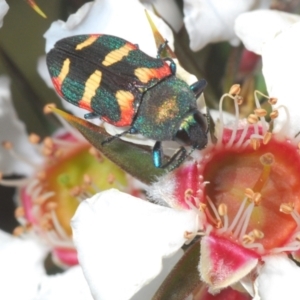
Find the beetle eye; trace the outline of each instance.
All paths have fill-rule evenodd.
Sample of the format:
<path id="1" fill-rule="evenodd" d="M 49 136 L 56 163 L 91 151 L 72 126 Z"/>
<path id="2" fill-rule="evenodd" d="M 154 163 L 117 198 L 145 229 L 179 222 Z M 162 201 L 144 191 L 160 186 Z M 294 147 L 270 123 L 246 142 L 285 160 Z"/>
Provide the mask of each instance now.
<path id="1" fill-rule="evenodd" d="M 186 145 L 190 145 L 191 143 L 190 137 L 188 133 L 185 129 L 181 128 L 179 128 L 176 134 L 175 139 L 178 142 Z"/>

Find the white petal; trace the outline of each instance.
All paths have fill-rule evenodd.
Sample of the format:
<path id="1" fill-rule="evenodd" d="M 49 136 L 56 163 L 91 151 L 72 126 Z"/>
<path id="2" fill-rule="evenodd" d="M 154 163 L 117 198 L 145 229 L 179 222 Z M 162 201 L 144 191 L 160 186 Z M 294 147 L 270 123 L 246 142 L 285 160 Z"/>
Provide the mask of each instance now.
<path id="1" fill-rule="evenodd" d="M 258 293 L 262 300 L 280 300 L 284 299 L 293 300 L 299 300 L 300 297 L 299 292 L 300 272 L 300 268 L 291 260 L 287 256 L 283 255 L 273 255 L 264 258 L 264 264 L 257 279 L 258 289 Z"/>
<path id="2" fill-rule="evenodd" d="M 34 300 L 64 300 L 68 299 L 77 300 L 93 300 L 89 287 L 84 277 L 82 270 L 80 266 L 77 266 L 70 269 L 63 273 L 51 276 L 44 276 L 40 284 L 39 291 Z"/>
<path id="3" fill-rule="evenodd" d="M 289 137 L 294 137 L 300 130 L 300 122 L 299 113 L 300 109 L 299 92 L 300 52 L 300 45 L 299 41 L 300 31 L 300 22 L 298 22 L 287 29 L 277 34 L 273 40 L 267 42 L 263 48 L 262 53 L 263 71 L 269 95 L 278 98 L 278 106 L 282 105 L 286 106 L 290 117 L 287 119 L 287 113 L 282 109 L 279 110 L 279 117 L 276 119 L 275 124 L 274 132 L 277 132 L 283 128 L 282 132 Z"/>
<path id="4" fill-rule="evenodd" d="M 5 0 L 1 0 L 0 3 L 0 27 L 2 27 L 3 23 L 3 19 L 4 17 L 8 11 L 9 7 Z"/>
<path id="5" fill-rule="evenodd" d="M 272 39 L 279 33 L 284 29 L 289 27 L 296 22 L 300 21 L 300 15 L 291 14 L 274 10 L 258 10 L 251 12 L 245 13 L 238 16 L 235 22 L 235 32 L 237 36 L 241 39 L 247 49 L 258 54 L 261 54 L 262 48 L 267 41 Z"/>
<path id="6" fill-rule="evenodd" d="M 49 30 L 45 33 L 46 43 L 46 53 L 51 49 L 57 40 L 69 36 L 78 34 L 99 33 L 109 34 L 119 36 L 133 43 L 139 44 L 140 49 L 152 56 L 157 55 L 157 49 L 154 40 L 153 34 L 145 14 L 144 7 L 136 0 L 118 1 L 120 0 L 97 0 L 85 4 L 78 10 L 76 14 L 70 16 L 67 22 L 59 21 L 53 22 Z M 171 30 L 162 20 L 151 14 L 151 17 L 157 26 L 162 35 L 168 40 L 171 45 L 173 44 L 173 36 Z"/>
<path id="7" fill-rule="evenodd" d="M 0 230 L 0 280 L 1 284 L 0 293 L 0 299 L 13 299 L 32 300 L 37 292 L 39 283 L 42 275 L 45 274 L 43 263 L 46 253 L 46 248 L 37 243 L 36 241 L 28 239 L 27 240 L 14 237 Z"/>
<path id="8" fill-rule="evenodd" d="M 179 249 L 173 256 L 169 257 L 163 259 L 163 265 L 161 273 L 148 284 L 145 286 L 134 295 L 130 300 L 152 299 L 154 295 L 164 280 L 177 263 L 184 253 L 182 249 Z"/>
<path id="9" fill-rule="evenodd" d="M 260 0 L 262 1 L 250 0 L 239 1 L 233 0 L 184 0 L 184 20 L 190 39 L 190 48 L 194 51 L 200 50 L 209 43 L 224 41 L 228 41 L 235 46 L 240 42 L 234 32 L 234 22 L 237 16 L 242 13 L 251 10 L 261 8 L 267 8 L 270 4 L 270 0 Z"/>
<path id="10" fill-rule="evenodd" d="M 147 3 L 143 3 L 148 10 L 152 10 L 152 6 L 154 9 L 158 14 L 160 16 L 172 27 L 175 32 L 177 32 L 182 28 L 183 24 L 182 16 L 176 1 L 172 0 L 157 0 L 150 2 L 148 6 Z"/>
<path id="11" fill-rule="evenodd" d="M 10 88 L 10 80 L 4 76 L 0 76 L 0 129 L 1 127 L 0 136 L 0 144 L 5 141 L 9 141 L 13 144 L 15 151 L 35 163 L 40 163 L 42 158 L 37 153 L 34 148 L 32 144 L 29 143 L 28 138 L 24 124 L 18 118 L 12 103 Z M 32 166 L 25 163 L 11 156 L 7 150 L 0 146 L 0 171 L 6 174 L 13 174 L 11 173 L 28 175 L 33 172 Z"/>
<path id="12" fill-rule="evenodd" d="M 118 300 L 128 299 L 136 293 L 141 287 L 145 285 L 161 271 L 162 265 L 162 258 L 176 252 L 185 242 L 184 235 L 185 231 L 196 232 L 196 214 L 191 211 L 178 211 L 168 208 L 155 205 L 113 189 L 97 194 L 91 198 L 81 203 L 72 221 L 73 234 L 75 243 L 78 250 L 79 260 L 93 295 L 95 299 Z"/>

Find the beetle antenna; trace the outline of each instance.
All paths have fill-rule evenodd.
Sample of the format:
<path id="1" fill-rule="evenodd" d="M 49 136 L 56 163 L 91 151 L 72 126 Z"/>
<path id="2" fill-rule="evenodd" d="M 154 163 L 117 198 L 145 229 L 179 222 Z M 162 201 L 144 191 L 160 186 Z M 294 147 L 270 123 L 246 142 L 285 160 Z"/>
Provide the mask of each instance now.
<path id="1" fill-rule="evenodd" d="M 131 129 L 130 127 L 130 129 L 123 132 L 119 134 L 117 134 L 113 136 L 111 136 L 103 141 L 101 144 L 102 146 L 113 141 L 114 139 L 118 139 L 122 136 L 127 134 L 130 133 L 132 134 Z"/>

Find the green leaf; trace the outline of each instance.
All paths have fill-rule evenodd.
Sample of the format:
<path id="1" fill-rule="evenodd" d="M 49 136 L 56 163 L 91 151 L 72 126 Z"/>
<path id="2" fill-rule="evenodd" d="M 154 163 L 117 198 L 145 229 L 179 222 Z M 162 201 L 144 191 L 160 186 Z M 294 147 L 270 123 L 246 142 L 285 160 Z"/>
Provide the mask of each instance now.
<path id="1" fill-rule="evenodd" d="M 65 119 L 74 127 L 97 149 L 108 158 L 129 174 L 143 182 L 149 184 L 154 181 L 157 176 L 162 176 L 166 171 L 163 169 L 159 169 L 154 167 L 152 159 L 152 150 L 148 147 L 134 144 L 117 139 L 103 145 L 102 144 L 107 138 L 111 137 L 103 128 L 84 120 L 69 114 L 53 107 L 48 107 L 53 111 Z"/>
<path id="2" fill-rule="evenodd" d="M 199 272 L 197 268 L 199 263 L 200 257 L 200 241 L 198 240 L 192 245 L 187 250 L 174 268 L 170 273 L 152 299 L 153 300 L 173 300 L 184 299 L 192 293 L 199 285 L 205 284 L 201 282 Z"/>

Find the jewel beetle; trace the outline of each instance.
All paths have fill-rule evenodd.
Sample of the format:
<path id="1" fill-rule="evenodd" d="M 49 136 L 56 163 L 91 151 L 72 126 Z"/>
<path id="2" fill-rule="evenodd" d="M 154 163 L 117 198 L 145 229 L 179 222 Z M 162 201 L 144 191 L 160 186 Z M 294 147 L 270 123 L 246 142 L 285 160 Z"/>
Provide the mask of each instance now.
<path id="1" fill-rule="evenodd" d="M 196 100 L 203 91 L 207 82 L 203 79 L 189 86 L 186 82 L 176 77 L 176 65 L 171 58 L 161 58 L 160 54 L 167 42 L 159 47 L 157 58 L 149 56 L 140 50 L 138 46 L 118 37 L 102 34 L 72 36 L 59 40 L 47 55 L 47 64 L 52 81 L 58 94 L 69 102 L 89 111 L 84 117 L 87 119 L 98 118 L 118 127 L 129 127 L 122 133 L 111 137 L 103 143 L 107 143 L 126 134 L 141 134 L 145 137 L 156 141 L 152 152 L 153 162 L 156 167 L 165 168 L 172 165 L 171 169 L 179 166 L 193 150 L 203 148 L 207 145 L 208 123 L 206 117 L 197 109 Z M 163 158 L 162 141 L 177 141 L 181 146 L 164 165 Z M 184 146 L 191 146 L 191 151 L 187 151 Z"/>

